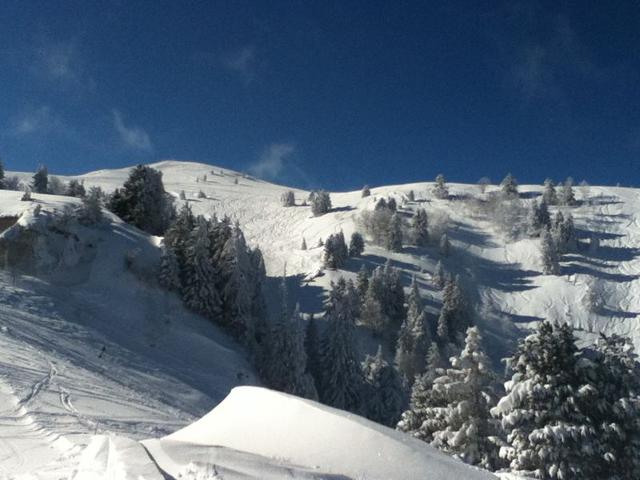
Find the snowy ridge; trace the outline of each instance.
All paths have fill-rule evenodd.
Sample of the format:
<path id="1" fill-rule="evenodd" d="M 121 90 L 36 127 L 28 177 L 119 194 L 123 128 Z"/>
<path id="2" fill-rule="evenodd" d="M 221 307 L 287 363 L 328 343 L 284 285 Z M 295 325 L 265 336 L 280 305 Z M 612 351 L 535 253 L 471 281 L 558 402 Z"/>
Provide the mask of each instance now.
<path id="1" fill-rule="evenodd" d="M 75 198 L 33 194 L 34 202 L 20 202 L 21 192 L 0 191 L 0 217 L 19 217 L 18 223 L 0 234 L 0 243 L 21 237 L 21 229 L 32 231 L 40 245 L 38 257 L 26 258 L 30 277 L 0 270 L 0 397 L 5 405 L 0 426 L 0 474 L 11 475 L 31 474 L 44 478 L 153 478 L 161 469 L 179 478 L 282 478 L 284 472 L 294 478 L 411 478 L 422 478 L 425 469 L 440 478 L 495 478 L 450 458 L 413 439 L 360 418 L 310 402 L 258 388 L 240 387 L 203 419 L 179 431 L 222 401 L 233 386 L 258 383 L 241 348 L 207 321 L 186 311 L 179 299 L 146 280 L 158 259 L 160 238 L 149 236 L 109 215 L 103 224 L 93 227 L 57 225 L 65 207 L 79 204 Z M 373 188 L 371 197 L 362 198 L 360 191 L 332 193 L 333 211 L 320 217 L 312 217 L 309 207 L 300 205 L 309 192 L 294 189 L 297 206 L 283 208 L 279 197 L 288 188 L 247 177 L 231 170 L 190 162 L 166 161 L 151 165 L 163 172 L 164 187 L 178 200 L 183 190 L 195 214 L 229 216 L 239 221 L 249 243 L 262 249 L 269 276 L 281 276 L 285 263 L 291 295 L 305 313 L 319 313 L 329 282 L 341 275 L 353 279 L 363 263 L 370 268 L 390 261 L 401 270 L 406 287 L 414 274 L 431 313 L 437 313 L 442 295 L 431 283 L 436 263 L 441 259 L 449 272 L 460 274 L 471 303 L 483 312 L 477 319 L 494 362 L 511 350 L 515 340 L 544 318 L 573 324 L 585 342 L 601 332 L 628 335 L 640 348 L 640 221 L 640 198 L 638 190 L 609 187 L 591 187 L 587 193 L 577 189 L 578 207 L 562 208 L 573 215 L 580 237 L 598 236 L 601 244 L 597 251 L 584 250 L 564 256 L 561 276 L 542 275 L 537 239 L 507 240 L 489 216 L 477 211 L 467 199 L 482 197 L 476 185 L 449 184 L 452 200 L 438 200 L 431 195 L 431 182 Z M 453 253 L 442 259 L 435 247 L 406 247 L 396 254 L 368 244 L 361 259 L 350 259 L 342 271 L 322 271 L 322 251 L 317 242 L 342 229 L 347 237 L 359 228 L 357 218 L 380 198 L 393 197 L 407 214 L 423 206 L 431 220 L 447 217 Z M 75 178 L 110 191 L 124 184 L 129 168 L 93 172 Z M 589 312 L 583 301 L 592 282 L 599 281 L 608 303 L 596 314 Z M 374 353 L 378 342 L 363 333 L 359 338 L 362 353 Z M 541 192 L 541 186 L 520 186 L 520 194 L 528 203 Z M 401 458 L 402 471 L 388 469 L 386 458 Z M 148 453 L 139 466 L 132 459 L 142 457 L 142 438 Z M 344 451 L 355 455 L 345 464 Z M 126 268 L 124 258 L 132 259 L 132 268 Z M 310 249 L 299 248 L 304 237 Z M 413 189 L 417 201 L 407 201 Z M 353 439 L 340 445 L 340 436 Z M 32 174 L 16 174 L 27 181 Z"/>

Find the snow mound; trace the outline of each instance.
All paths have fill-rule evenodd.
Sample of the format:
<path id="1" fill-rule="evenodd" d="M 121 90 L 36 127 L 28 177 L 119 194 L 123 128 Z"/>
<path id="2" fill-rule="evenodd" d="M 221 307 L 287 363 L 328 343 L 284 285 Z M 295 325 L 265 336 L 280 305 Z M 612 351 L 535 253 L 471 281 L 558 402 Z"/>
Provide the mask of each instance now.
<path id="1" fill-rule="evenodd" d="M 431 480 L 442 480 L 455 478 L 476 479 L 496 479 L 494 475 L 474 468 L 441 453 L 424 443 L 407 435 L 369 421 L 361 417 L 293 396 L 257 387 L 237 387 L 211 412 L 196 422 L 160 440 L 148 440 L 143 443 L 162 469 L 173 476 L 185 468 L 184 460 L 188 455 L 175 452 L 186 451 L 193 452 L 202 447 L 222 447 L 323 471 L 343 475 L 348 478 L 374 480 L 396 480 L 424 478 L 427 471 Z"/>
<path id="2" fill-rule="evenodd" d="M 155 465 L 140 443 L 123 437 L 108 435 L 99 435 L 94 438 L 82 453 L 76 474 L 72 478 L 72 480 L 106 480 L 110 479 L 127 480 L 161 480 L 165 478 Z"/>

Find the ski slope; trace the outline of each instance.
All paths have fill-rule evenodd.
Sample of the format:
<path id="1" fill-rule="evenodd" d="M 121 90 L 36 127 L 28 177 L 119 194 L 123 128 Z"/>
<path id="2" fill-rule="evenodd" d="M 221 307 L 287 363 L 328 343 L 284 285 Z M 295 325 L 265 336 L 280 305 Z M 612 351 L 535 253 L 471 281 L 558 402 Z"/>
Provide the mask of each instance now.
<path id="1" fill-rule="evenodd" d="M 387 429 L 319 405 L 260 389 L 233 387 L 259 384 L 241 348 L 207 321 L 184 310 L 179 299 L 157 288 L 151 279 L 161 239 L 144 234 L 109 214 L 102 225 L 91 227 L 57 225 L 66 205 L 77 205 L 77 199 L 34 194 L 35 202 L 20 202 L 21 193 L 0 191 L 0 217 L 19 216 L 18 225 L 0 233 L 0 240 L 21 238 L 19 226 L 35 232 L 38 255 L 26 256 L 24 273 L 0 269 L 0 478 L 139 478 L 116 468 L 154 479 L 160 468 L 185 478 L 215 478 L 213 470 L 222 478 L 282 478 L 285 471 L 297 478 L 331 478 L 319 474 L 335 475 L 339 478 L 408 478 L 411 463 L 441 473 L 441 478 L 491 478 Z M 508 239 L 489 215 L 477 210 L 469 199 L 482 197 L 477 186 L 450 184 L 451 200 L 436 200 L 430 194 L 431 182 L 373 188 L 371 197 L 361 198 L 360 191 L 331 194 L 334 210 L 320 217 L 312 217 L 309 206 L 281 207 L 280 195 L 289 188 L 247 177 L 231 170 L 190 162 L 166 161 L 151 165 L 163 172 L 165 187 L 177 200 L 182 190 L 196 214 L 230 216 L 239 222 L 249 243 L 263 249 L 268 275 L 275 278 L 286 271 L 290 294 L 306 313 L 319 313 L 330 281 L 342 275 L 352 278 L 364 263 L 370 269 L 389 260 L 402 271 L 406 286 L 415 274 L 433 316 L 439 309 L 441 293 L 431 286 L 431 276 L 439 259 L 450 272 L 460 274 L 469 301 L 475 307 L 490 356 L 497 362 L 512 349 L 516 339 L 543 318 L 567 322 L 577 327 L 584 342 L 601 332 L 626 334 L 640 348 L 639 299 L 640 200 L 637 189 L 592 186 L 587 193 L 576 189 L 579 206 L 563 209 L 573 215 L 580 237 L 598 236 L 601 246 L 595 251 L 584 250 L 564 257 L 561 276 L 541 275 L 537 239 Z M 420 206 L 426 209 L 431 220 L 447 217 L 453 252 L 443 259 L 435 246 L 421 249 L 408 246 L 398 254 L 368 244 L 362 259 L 351 259 L 341 272 L 322 271 L 322 249 L 317 242 L 342 229 L 348 239 L 363 211 L 373 208 L 378 198 L 393 196 L 407 215 Z M 76 178 L 110 192 L 124 183 L 130 169 L 96 171 Z M 363 465 L 385 457 L 374 445 L 387 443 L 409 470 L 364 472 Z M 608 302 L 598 314 L 590 313 L 583 302 L 589 283 L 599 280 Z M 338 447 L 340 435 L 362 435 L 362 456 L 348 461 L 340 456 L 349 446 Z M 360 332 L 361 353 L 373 353 L 377 345 L 365 332 Z M 520 186 L 521 195 L 529 200 L 540 192 L 540 186 Z M 306 447 L 308 430 L 312 428 L 317 443 Z M 299 205 L 310 193 L 294 189 Z M 407 201 L 410 189 L 416 193 L 416 202 Z M 310 249 L 299 249 L 304 237 Z M 32 174 L 18 173 L 26 182 Z"/>

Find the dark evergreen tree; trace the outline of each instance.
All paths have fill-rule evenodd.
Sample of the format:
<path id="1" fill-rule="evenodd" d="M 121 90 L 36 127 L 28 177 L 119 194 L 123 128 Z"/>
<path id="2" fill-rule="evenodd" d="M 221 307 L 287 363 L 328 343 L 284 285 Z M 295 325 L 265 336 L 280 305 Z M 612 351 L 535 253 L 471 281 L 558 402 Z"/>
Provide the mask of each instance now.
<path id="1" fill-rule="evenodd" d="M 396 370 L 384 360 L 380 345 L 375 356 L 367 355 L 362 366 L 365 384 L 364 386 L 365 416 L 371 420 L 391 427 L 396 425 L 405 406 L 406 401 L 403 382 Z"/>
<path id="2" fill-rule="evenodd" d="M 295 195 L 293 191 L 292 190 L 288 190 L 288 191 L 283 192 L 281 196 L 281 202 L 282 206 L 287 207 L 295 206 Z"/>
<path id="3" fill-rule="evenodd" d="M 389 228 L 387 236 L 387 242 L 385 246 L 389 251 L 398 252 L 402 251 L 403 237 L 402 226 L 402 222 L 400 216 L 396 213 L 394 213 L 389 224 Z"/>
<path id="4" fill-rule="evenodd" d="M 319 216 L 331 211 L 332 205 L 329 193 L 322 190 L 316 192 L 312 192 L 310 197 L 311 205 L 311 209 L 314 216 Z"/>
<path id="5" fill-rule="evenodd" d="M 129 177 L 121 189 L 116 189 L 111 197 L 108 205 L 109 209 L 125 221 L 153 235 L 162 235 L 170 224 L 175 214 L 172 197 L 165 192 L 162 180 L 162 173 L 148 166 L 139 165 L 131 170 Z"/>
<path id="6" fill-rule="evenodd" d="M 461 345 L 463 340 L 462 336 L 470 324 L 465 308 L 463 296 L 459 286 L 459 277 L 454 279 L 449 278 L 445 285 L 443 293 L 443 302 L 437 324 L 437 336 L 441 347 L 445 348 L 448 344 Z"/>
<path id="7" fill-rule="evenodd" d="M 32 191 L 36 193 L 47 193 L 48 189 L 48 171 L 46 166 L 40 165 L 33 176 L 31 187 Z"/>
<path id="8" fill-rule="evenodd" d="M 427 247 L 429 240 L 429 229 L 427 213 L 423 208 L 419 208 L 413 217 L 411 229 L 412 233 L 413 240 L 416 246 L 423 247 Z"/>
<path id="9" fill-rule="evenodd" d="M 349 252 L 345 241 L 343 232 L 341 230 L 339 233 L 330 235 L 324 245 L 324 265 L 326 268 L 335 269 L 341 268 L 345 263 L 349 256 Z"/>
<path id="10" fill-rule="evenodd" d="M 349 257 L 357 257 L 361 256 L 364 250 L 365 242 L 364 244 L 364 239 L 361 234 L 357 232 L 353 232 L 350 239 L 349 248 Z"/>
<path id="11" fill-rule="evenodd" d="M 362 198 L 368 197 L 372 194 L 368 185 L 365 185 L 362 190 L 361 197 L 362 195 Z"/>
<path id="12" fill-rule="evenodd" d="M 441 199 L 449 199 L 449 193 L 445 178 L 443 174 L 438 174 L 435 180 L 435 184 L 433 190 L 433 194 L 436 198 Z"/>
<path id="13" fill-rule="evenodd" d="M 83 183 L 75 179 L 71 179 L 67 185 L 65 195 L 79 198 L 84 197 L 86 193 L 85 187 L 84 187 Z"/>
<path id="14" fill-rule="evenodd" d="M 361 368 L 359 364 L 354 332 L 355 326 L 354 305 L 357 300 L 349 297 L 344 279 L 332 285 L 330 295 L 325 311 L 326 325 L 326 332 L 323 343 L 321 360 L 322 372 L 320 398 L 323 403 L 338 408 L 356 413 L 360 412 L 362 408 L 362 390 L 363 380 Z"/>
<path id="15" fill-rule="evenodd" d="M 558 198 L 554 182 L 551 178 L 547 178 L 544 183 L 544 190 L 542 196 L 544 202 L 548 205 L 556 205 L 558 202 Z"/>
<path id="16" fill-rule="evenodd" d="M 512 197 L 518 197 L 518 184 L 516 179 L 510 173 L 502 180 L 501 185 L 501 191 L 503 196 Z"/>

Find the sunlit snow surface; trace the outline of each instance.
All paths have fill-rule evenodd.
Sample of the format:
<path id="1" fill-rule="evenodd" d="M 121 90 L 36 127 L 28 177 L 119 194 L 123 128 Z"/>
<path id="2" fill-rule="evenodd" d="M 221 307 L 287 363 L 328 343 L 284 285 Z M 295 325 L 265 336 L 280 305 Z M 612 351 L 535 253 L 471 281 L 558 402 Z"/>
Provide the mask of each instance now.
<path id="1" fill-rule="evenodd" d="M 20 202 L 21 193 L 0 191 L 0 216 L 20 216 L 19 225 L 37 230 L 50 240 L 56 257 L 43 247 L 34 258 L 31 276 L 0 271 L 0 478 L 129 478 L 112 468 L 144 469 L 131 478 L 156 478 L 156 463 L 178 478 L 283 478 L 285 470 L 298 478 L 330 478 L 328 474 L 357 478 L 484 478 L 488 477 L 405 437 L 346 414 L 268 391 L 240 388 L 201 421 L 215 423 L 216 430 L 201 436 L 199 422 L 169 438 L 164 436 L 193 422 L 219 404 L 236 385 L 257 384 L 253 370 L 239 347 L 211 323 L 184 310 L 179 299 L 160 290 L 125 267 L 125 256 L 134 257 L 142 269 L 157 260 L 160 239 L 144 234 L 111 216 L 97 228 L 75 227 L 78 242 L 65 243 L 47 228 L 67 205 L 78 205 L 77 199 L 34 194 L 35 202 Z M 399 254 L 368 246 L 362 259 L 350 260 L 344 271 L 320 275 L 322 251 L 317 242 L 342 229 L 348 239 L 362 210 L 372 209 L 378 197 L 394 196 L 400 204 L 413 189 L 418 201 L 405 204 L 405 212 L 424 206 L 432 219 L 446 214 L 450 219 L 453 254 L 443 262 L 448 270 L 460 274 L 474 305 L 485 305 L 480 326 L 494 361 L 507 354 L 520 334 L 544 317 L 566 321 L 579 328 L 579 336 L 587 341 L 600 331 L 628 335 L 640 346 L 639 297 L 640 200 L 636 189 L 591 187 L 586 197 L 576 188 L 581 205 L 570 209 L 580 235 L 600 237 L 600 249 L 566 256 L 561 277 L 541 276 L 537 239 L 507 240 L 489 219 L 471 210 L 461 198 L 480 195 L 476 185 L 450 185 L 455 201 L 433 200 L 427 183 L 373 188 L 371 197 L 361 198 L 360 192 L 332 193 L 334 211 L 315 219 L 307 206 L 281 208 L 280 197 L 285 188 L 204 164 L 166 161 L 153 165 L 164 173 L 165 188 L 177 198 L 183 190 L 195 213 L 227 215 L 240 222 L 250 244 L 262 247 L 269 275 L 280 276 L 286 268 L 291 295 L 306 313 L 320 312 L 326 287 L 339 275 L 354 276 L 364 262 L 371 269 L 389 259 L 403 271 L 406 284 L 415 274 L 432 312 L 437 312 L 441 294 L 431 287 L 430 277 L 439 258 L 437 248 L 407 248 Z M 129 169 L 94 172 L 80 177 L 87 186 L 97 185 L 109 191 L 123 184 Z M 608 301 L 598 316 L 588 312 L 583 301 L 589 282 L 599 278 Z M 374 351 L 377 343 L 363 331 L 359 335 L 362 351 Z M 413 477 L 410 470 L 427 464 L 434 477 Z M 385 459 L 386 451 L 400 457 L 391 476 Z M 540 187 L 520 187 L 525 197 L 532 197 Z M 309 193 L 295 190 L 297 203 L 302 203 Z M 444 474 L 447 468 L 464 469 L 464 474 Z M 143 446 L 136 440 L 162 437 Z M 366 462 L 380 471 L 362 470 Z M 37 204 L 43 209 L 38 217 L 33 212 Z M 310 249 L 299 249 L 304 237 Z M 196 198 L 200 189 L 208 198 Z"/>

